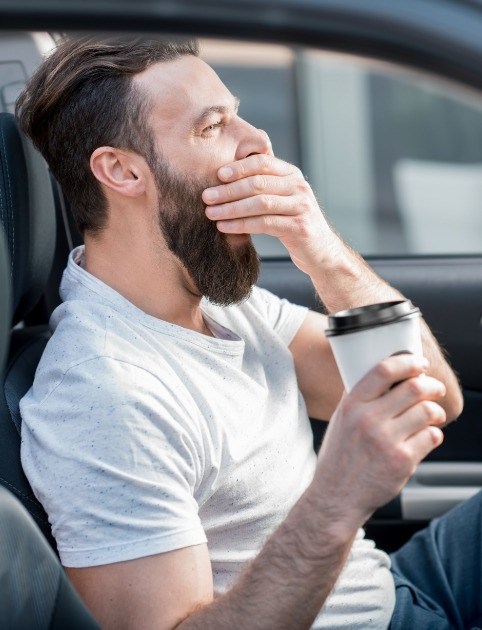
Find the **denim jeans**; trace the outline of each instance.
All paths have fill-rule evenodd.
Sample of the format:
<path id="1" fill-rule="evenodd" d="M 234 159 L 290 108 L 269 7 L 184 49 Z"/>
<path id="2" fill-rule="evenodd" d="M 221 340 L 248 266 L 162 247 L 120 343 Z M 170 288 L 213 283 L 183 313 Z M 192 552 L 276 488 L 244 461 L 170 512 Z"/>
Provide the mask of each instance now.
<path id="1" fill-rule="evenodd" d="M 394 630 L 446 630 L 482 629 L 482 491 L 472 498 L 464 502 L 440 518 L 435 520 L 425 529 L 419 532 L 399 550 L 391 555 L 392 567 L 396 588 L 396 604 L 390 628 Z"/>

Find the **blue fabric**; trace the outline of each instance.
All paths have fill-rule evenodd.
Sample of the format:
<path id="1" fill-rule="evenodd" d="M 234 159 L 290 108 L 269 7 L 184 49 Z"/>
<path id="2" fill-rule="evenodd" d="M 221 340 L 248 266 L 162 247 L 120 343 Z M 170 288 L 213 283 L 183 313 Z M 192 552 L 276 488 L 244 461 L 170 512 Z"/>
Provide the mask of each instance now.
<path id="1" fill-rule="evenodd" d="M 425 529 L 413 536 L 411 540 L 391 556 L 396 589 L 396 603 L 390 628 L 394 630 L 406 630 L 412 628 L 419 630 L 470 630 L 482 628 L 482 492 L 435 520 Z"/>

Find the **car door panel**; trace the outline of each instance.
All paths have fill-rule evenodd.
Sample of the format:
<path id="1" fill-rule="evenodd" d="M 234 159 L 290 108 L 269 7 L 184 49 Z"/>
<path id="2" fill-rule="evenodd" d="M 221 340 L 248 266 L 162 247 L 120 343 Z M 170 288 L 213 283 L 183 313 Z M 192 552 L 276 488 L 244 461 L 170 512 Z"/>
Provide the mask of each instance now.
<path id="1" fill-rule="evenodd" d="M 482 337 L 480 326 L 482 307 L 482 259 L 476 257 L 462 258 L 451 259 L 433 258 L 374 259 L 370 262 L 376 272 L 410 299 L 420 308 L 428 324 L 447 353 L 450 361 L 460 379 L 464 394 L 465 406 L 461 417 L 446 429 L 446 438 L 442 446 L 430 455 L 429 459 L 436 461 L 482 461 Z M 283 297 L 317 310 L 322 310 L 322 306 L 315 294 L 311 281 L 288 260 L 263 260 L 260 285 Z"/>

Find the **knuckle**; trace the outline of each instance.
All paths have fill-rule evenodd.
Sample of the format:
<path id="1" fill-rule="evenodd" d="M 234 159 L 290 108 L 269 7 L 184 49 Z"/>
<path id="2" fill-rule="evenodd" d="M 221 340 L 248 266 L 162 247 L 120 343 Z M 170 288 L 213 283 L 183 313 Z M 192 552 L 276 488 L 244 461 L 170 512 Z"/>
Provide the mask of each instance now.
<path id="1" fill-rule="evenodd" d="M 308 219 L 311 215 L 311 206 L 308 200 L 304 200 L 300 205 L 301 212 L 305 223 L 308 223 Z"/>
<path id="2" fill-rule="evenodd" d="M 421 410 L 424 417 L 427 422 L 431 422 L 435 420 L 439 417 L 439 413 L 437 408 L 438 406 L 434 403 L 430 401 L 425 400 L 420 403 Z"/>
<path id="3" fill-rule="evenodd" d="M 421 404 L 423 411 L 424 416 L 428 423 L 443 423 L 446 419 L 446 415 L 445 411 L 441 406 L 434 402 L 430 401 L 423 401 L 419 404 Z"/>
<path id="4" fill-rule="evenodd" d="M 353 398 L 353 397 L 349 395 L 345 395 L 340 404 L 340 410 L 343 416 L 350 416 L 353 412 L 359 405 Z"/>
<path id="5" fill-rule="evenodd" d="M 415 472 L 416 464 L 411 450 L 404 445 L 401 444 L 393 449 L 390 460 L 393 462 L 394 468 L 399 474 L 405 478 L 411 476 Z"/>
<path id="6" fill-rule="evenodd" d="M 372 425 L 369 435 L 374 451 L 382 453 L 382 452 L 390 451 L 389 443 L 390 437 L 386 431 L 379 426 L 375 425 Z"/>
<path id="7" fill-rule="evenodd" d="M 373 439 L 373 433 L 374 415 L 370 409 L 363 409 L 357 413 L 357 422 L 361 432 L 370 435 Z"/>
<path id="8" fill-rule="evenodd" d="M 231 199 L 235 197 L 236 193 L 236 186 L 232 183 L 227 183 L 229 184 L 225 184 L 225 188 L 226 194 L 227 199 Z"/>
<path id="9" fill-rule="evenodd" d="M 252 188 L 255 193 L 261 193 L 266 189 L 267 185 L 267 181 L 265 176 L 261 175 L 257 175 L 253 177 L 252 186 Z"/>
<path id="10" fill-rule="evenodd" d="M 233 175 L 236 179 L 243 178 L 246 174 L 247 170 L 245 165 L 243 161 L 239 161 L 233 169 Z"/>
<path id="11" fill-rule="evenodd" d="M 298 232 L 301 236 L 306 237 L 310 234 L 310 228 L 309 223 L 305 218 L 301 217 L 297 217 L 295 220 L 297 234 Z"/>
<path id="12" fill-rule="evenodd" d="M 424 384 L 422 383 L 422 379 L 418 378 L 414 378 L 406 380 L 406 385 L 412 397 L 418 398 L 424 394 Z"/>
<path id="13" fill-rule="evenodd" d="M 270 156 L 265 154 L 260 154 L 258 157 L 261 172 L 265 174 L 267 173 L 271 170 L 271 166 L 272 160 Z"/>
<path id="14" fill-rule="evenodd" d="M 300 173 L 296 180 L 295 186 L 297 191 L 302 194 L 307 194 L 310 190 L 310 188 L 308 183 L 303 177 Z"/>
<path id="15" fill-rule="evenodd" d="M 390 366 L 386 360 L 381 362 L 374 368 L 374 372 L 377 377 L 384 381 L 388 381 L 392 380 L 394 375 L 393 370 Z"/>
<path id="16" fill-rule="evenodd" d="M 443 408 L 439 405 L 437 405 L 438 409 L 438 415 L 437 420 L 442 424 L 446 422 L 447 420 L 447 414 L 444 408 Z"/>
<path id="17" fill-rule="evenodd" d="M 273 201 L 270 195 L 266 195 L 262 194 L 264 195 L 260 195 L 259 199 L 261 206 L 264 211 L 270 212 L 273 208 Z"/>

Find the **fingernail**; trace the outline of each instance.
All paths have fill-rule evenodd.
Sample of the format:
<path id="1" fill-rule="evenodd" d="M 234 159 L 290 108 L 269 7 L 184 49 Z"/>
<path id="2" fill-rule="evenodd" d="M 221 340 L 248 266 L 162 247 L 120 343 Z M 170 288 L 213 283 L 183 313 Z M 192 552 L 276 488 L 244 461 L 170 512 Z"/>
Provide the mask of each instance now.
<path id="1" fill-rule="evenodd" d="M 204 192 L 204 198 L 208 201 L 215 201 L 219 196 L 218 190 L 210 188 L 212 189 L 206 189 Z"/>
<path id="2" fill-rule="evenodd" d="M 233 172 L 232 168 L 228 167 L 223 167 L 219 169 L 219 176 L 224 179 L 228 179 L 232 177 L 233 173 Z"/>

